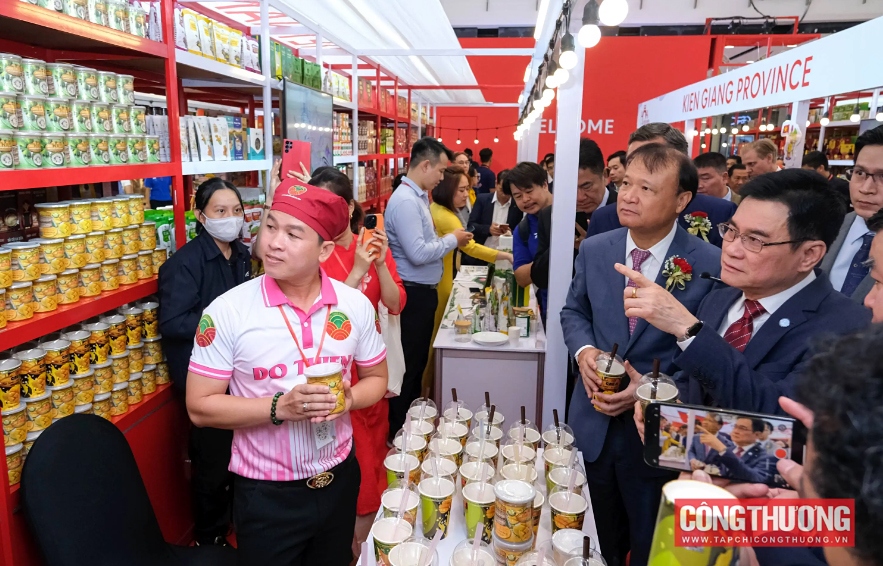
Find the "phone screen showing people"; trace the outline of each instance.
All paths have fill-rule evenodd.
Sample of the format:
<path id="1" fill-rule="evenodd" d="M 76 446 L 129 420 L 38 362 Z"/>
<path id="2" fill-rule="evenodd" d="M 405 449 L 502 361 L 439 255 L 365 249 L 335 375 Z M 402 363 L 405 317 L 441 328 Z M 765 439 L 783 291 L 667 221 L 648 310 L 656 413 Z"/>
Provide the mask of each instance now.
<path id="1" fill-rule="evenodd" d="M 763 483 L 776 486 L 786 486 L 776 467 L 778 461 L 786 458 L 802 461 L 803 440 L 795 441 L 795 425 L 801 429 L 800 438 L 805 438 L 805 428 L 791 418 L 719 410 L 704 407 L 700 408 L 677 404 L 654 403 L 653 424 L 657 427 L 651 441 L 658 446 L 658 467 L 687 471 L 702 470 L 710 475 L 742 482 Z"/>

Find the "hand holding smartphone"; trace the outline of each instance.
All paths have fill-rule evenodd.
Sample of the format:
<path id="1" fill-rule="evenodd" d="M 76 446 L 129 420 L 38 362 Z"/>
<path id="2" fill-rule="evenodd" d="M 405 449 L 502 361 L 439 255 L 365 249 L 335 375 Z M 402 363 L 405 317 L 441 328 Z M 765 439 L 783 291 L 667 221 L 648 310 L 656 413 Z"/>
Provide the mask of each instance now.
<path id="1" fill-rule="evenodd" d="M 364 225 L 365 230 L 363 235 L 362 244 L 369 242 L 374 238 L 374 234 L 376 230 L 384 230 L 383 214 L 369 214 L 365 218 Z M 379 243 L 374 242 L 369 245 L 368 249 L 376 253 L 379 253 L 382 247 Z"/>

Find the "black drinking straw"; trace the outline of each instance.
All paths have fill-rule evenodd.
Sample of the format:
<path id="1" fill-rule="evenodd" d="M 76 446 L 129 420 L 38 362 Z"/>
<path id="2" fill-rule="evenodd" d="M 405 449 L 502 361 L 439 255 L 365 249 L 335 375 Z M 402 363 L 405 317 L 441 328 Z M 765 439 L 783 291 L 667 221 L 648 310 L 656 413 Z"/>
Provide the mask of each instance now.
<path id="1" fill-rule="evenodd" d="M 589 536 L 584 536 L 583 541 L 583 550 L 582 555 L 584 560 L 588 560 L 590 558 L 591 548 L 591 540 Z"/>
<path id="2" fill-rule="evenodd" d="M 653 366 L 653 373 L 651 391 L 651 400 L 655 400 L 657 397 L 657 389 L 658 385 L 659 375 L 660 359 L 654 359 Z"/>
<path id="3" fill-rule="evenodd" d="M 614 343 L 610 356 L 607 367 L 605 371 L 610 372 L 612 365 L 619 347 L 618 343 Z"/>
<path id="4" fill-rule="evenodd" d="M 521 423 L 523 426 L 526 425 L 525 408 L 525 406 L 521 406 Z"/>
<path id="5" fill-rule="evenodd" d="M 458 401 L 456 388 L 452 388 L 452 398 L 455 403 L 459 402 Z"/>
<path id="6" fill-rule="evenodd" d="M 554 422 L 556 429 L 556 435 L 559 445 L 561 440 L 561 432 L 560 434 L 561 429 L 559 419 L 558 413 L 557 409 L 553 409 L 553 416 Z"/>
<path id="7" fill-rule="evenodd" d="M 489 408 L 491 407 L 489 393 L 487 390 L 485 393 L 485 406 Z"/>
<path id="8" fill-rule="evenodd" d="M 488 418 L 487 431 L 487 435 L 489 436 L 491 432 L 491 428 L 493 421 L 495 410 L 495 406 L 491 404 Z"/>

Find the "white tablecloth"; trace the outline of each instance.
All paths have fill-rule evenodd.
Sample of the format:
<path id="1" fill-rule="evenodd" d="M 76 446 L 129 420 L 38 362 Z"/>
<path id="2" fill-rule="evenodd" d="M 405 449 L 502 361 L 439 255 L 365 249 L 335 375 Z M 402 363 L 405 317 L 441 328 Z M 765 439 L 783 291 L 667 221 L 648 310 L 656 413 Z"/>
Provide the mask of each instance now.
<path id="1" fill-rule="evenodd" d="M 439 566 L 448 566 L 452 554 L 458 544 L 467 538 L 463 502 L 461 493 L 460 480 L 456 479 L 457 486 L 453 500 L 446 537 L 441 540 L 438 547 L 439 561 Z M 548 498 L 545 499 L 536 540 L 537 544 L 543 543 L 551 538 L 551 513 L 549 507 Z M 597 547 L 598 538 L 588 486 L 584 485 L 583 493 L 588 501 L 588 507 L 585 517 L 583 532 L 591 537 Z M 546 490 L 544 467 L 541 456 L 543 450 L 539 449 L 537 457 L 537 466 L 538 478 L 533 487 L 545 494 Z M 358 565 L 363 566 L 375 566 L 373 539 L 369 534 L 368 542 L 369 558 L 366 562 L 365 557 L 361 557 Z M 422 533 L 422 528 L 419 509 L 414 533 Z M 580 452 L 577 461 L 582 461 L 582 456 Z M 382 514 L 382 510 L 377 513 L 379 518 Z M 498 463 L 502 466 L 502 457 Z"/>

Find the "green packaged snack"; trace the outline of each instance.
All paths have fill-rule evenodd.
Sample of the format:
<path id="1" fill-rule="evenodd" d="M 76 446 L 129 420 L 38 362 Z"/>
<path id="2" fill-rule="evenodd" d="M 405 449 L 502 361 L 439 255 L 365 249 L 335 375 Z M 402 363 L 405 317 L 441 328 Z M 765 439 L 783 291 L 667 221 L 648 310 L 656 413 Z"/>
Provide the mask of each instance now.
<path id="1" fill-rule="evenodd" d="M 91 165 L 110 165 L 110 152 L 108 136 L 102 133 L 89 134 L 90 145 L 91 161 Z"/>
<path id="2" fill-rule="evenodd" d="M 6 129 L 0 129 L 0 170 L 9 170 L 14 169 L 18 162 L 17 149 L 15 138 L 14 131 Z"/>
<path id="3" fill-rule="evenodd" d="M 93 132 L 92 105 L 88 102 L 80 100 L 71 100 L 71 123 L 73 132 L 84 134 L 89 134 Z"/>
<path id="4" fill-rule="evenodd" d="M 20 102 L 15 94 L 7 93 L 2 93 L 0 96 L 0 129 L 15 130 L 19 129 L 22 124 L 22 114 Z"/>
<path id="5" fill-rule="evenodd" d="M 38 169 L 43 167 L 43 140 L 41 132 L 27 131 L 21 131 L 14 134 L 14 138 L 17 146 L 18 162 L 17 169 Z"/>
<path id="6" fill-rule="evenodd" d="M 50 132 L 68 132 L 71 128 L 71 109 L 70 102 L 65 98 L 47 98 L 44 108 L 46 119 L 47 130 Z"/>
<path id="7" fill-rule="evenodd" d="M 69 165 L 68 147 L 64 133 L 48 132 L 43 135 L 43 168 L 61 168 Z"/>
<path id="8" fill-rule="evenodd" d="M 4 93 L 19 94 L 24 93 L 25 86 L 24 81 L 24 74 L 22 62 L 22 58 L 17 55 L 6 53 L 0 53 L 0 92 Z"/>
<path id="9" fill-rule="evenodd" d="M 111 134 L 107 136 L 108 142 L 108 148 L 110 156 L 110 165 L 125 165 L 129 164 L 127 136 L 119 134 Z"/>
<path id="10" fill-rule="evenodd" d="M 45 105 L 46 101 L 45 97 L 26 95 L 20 95 L 18 98 L 21 104 L 22 114 L 22 129 L 30 131 L 42 131 L 46 129 L 46 122 Z"/>
<path id="11" fill-rule="evenodd" d="M 70 165 L 73 167 L 82 167 L 91 165 L 91 152 L 88 134 L 76 133 L 68 133 L 66 137 L 68 148 L 68 152 L 70 159 Z"/>

